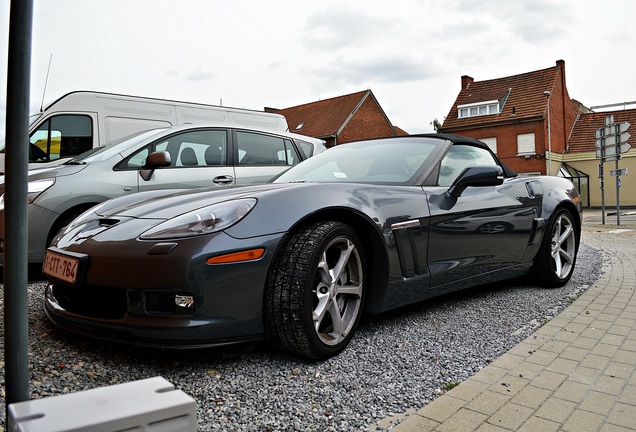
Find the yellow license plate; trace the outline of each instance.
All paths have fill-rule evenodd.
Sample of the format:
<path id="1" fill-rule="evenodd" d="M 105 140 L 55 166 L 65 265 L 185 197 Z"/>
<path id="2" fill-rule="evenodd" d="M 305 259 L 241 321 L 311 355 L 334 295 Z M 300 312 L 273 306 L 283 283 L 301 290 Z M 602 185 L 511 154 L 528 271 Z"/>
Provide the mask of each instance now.
<path id="1" fill-rule="evenodd" d="M 42 272 L 47 276 L 75 285 L 80 261 L 78 258 L 60 254 L 47 250 L 45 256 Z"/>

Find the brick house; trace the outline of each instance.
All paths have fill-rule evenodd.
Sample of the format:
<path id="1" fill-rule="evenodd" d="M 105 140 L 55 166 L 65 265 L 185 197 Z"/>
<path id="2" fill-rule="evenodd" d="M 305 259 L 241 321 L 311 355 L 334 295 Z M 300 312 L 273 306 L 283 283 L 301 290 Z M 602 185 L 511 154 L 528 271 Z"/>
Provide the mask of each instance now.
<path id="1" fill-rule="evenodd" d="M 291 132 L 305 135 L 325 140 L 328 147 L 357 140 L 392 136 L 405 135 L 406 133 L 400 129 L 393 126 L 370 89 L 350 94 L 323 100 L 285 109 L 265 108 L 265 111 L 279 113 L 286 117 Z"/>
<path id="2" fill-rule="evenodd" d="M 443 123 L 439 131 L 458 134 L 479 139 L 487 143 L 507 165 L 522 175 L 555 173 L 560 165 L 555 156 L 563 154 L 567 146 L 568 138 L 578 114 L 586 110 L 582 105 L 569 97 L 566 85 L 564 60 L 559 60 L 554 67 L 512 76 L 484 81 L 476 81 L 470 76 L 461 76 L 461 90 Z"/>
<path id="3" fill-rule="evenodd" d="M 502 78 L 484 81 L 476 81 L 470 76 L 461 76 L 461 90 L 443 123 L 437 131 L 459 134 L 479 139 L 487 143 L 505 163 L 521 175 L 551 174 L 571 178 L 577 185 L 582 196 L 584 205 L 598 207 L 602 206 L 600 184 L 589 180 L 598 178 L 599 164 L 596 154 L 594 130 L 604 126 L 604 118 L 613 113 L 617 123 L 627 121 L 636 126 L 636 110 L 626 110 L 595 113 L 570 97 L 567 91 L 564 60 L 558 60 L 554 67 Z M 633 177 L 623 176 L 621 180 L 620 205 L 636 206 L 636 185 Z M 616 205 L 616 188 L 607 183 L 616 180 L 609 175 L 616 166 L 605 163 L 605 205 Z M 636 172 L 636 150 L 622 156 L 619 168 L 630 167 Z"/>

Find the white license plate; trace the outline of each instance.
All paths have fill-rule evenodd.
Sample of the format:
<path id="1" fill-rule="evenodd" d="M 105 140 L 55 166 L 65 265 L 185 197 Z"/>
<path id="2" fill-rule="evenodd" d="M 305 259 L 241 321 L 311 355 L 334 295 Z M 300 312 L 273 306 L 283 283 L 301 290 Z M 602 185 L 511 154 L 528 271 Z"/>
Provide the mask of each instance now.
<path id="1" fill-rule="evenodd" d="M 60 254 L 47 250 L 45 256 L 42 272 L 46 275 L 74 285 L 75 285 L 79 266 L 79 259 L 75 257 Z"/>

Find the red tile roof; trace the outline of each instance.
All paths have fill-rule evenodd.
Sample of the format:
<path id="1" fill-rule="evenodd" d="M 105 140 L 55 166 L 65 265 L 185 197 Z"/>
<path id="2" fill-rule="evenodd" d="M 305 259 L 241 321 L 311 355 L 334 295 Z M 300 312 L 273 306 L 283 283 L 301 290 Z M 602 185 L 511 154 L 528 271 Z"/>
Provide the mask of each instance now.
<path id="1" fill-rule="evenodd" d="M 469 127 L 508 121 L 515 119 L 528 118 L 543 116 L 547 108 L 547 97 L 543 94 L 546 90 L 552 92 L 559 74 L 559 66 L 557 61 L 557 66 L 535 71 L 507 77 L 484 81 L 474 81 L 469 76 L 462 77 L 462 84 L 464 85 L 443 123 L 442 130 L 447 131 L 451 128 Z M 511 90 L 500 113 L 459 119 L 457 106 L 462 105 L 497 100 L 502 102 L 509 90 Z"/>
<path id="2" fill-rule="evenodd" d="M 406 136 L 410 134 L 408 133 L 399 127 L 394 125 L 393 126 L 398 136 Z"/>
<path id="3" fill-rule="evenodd" d="M 595 130 L 605 126 L 605 118 L 609 115 L 613 115 L 615 123 L 629 122 L 631 126 L 628 132 L 632 137 L 627 141 L 636 149 L 636 109 L 625 109 L 627 110 L 598 112 L 582 114 L 578 118 L 568 142 L 568 148 L 566 153 L 574 153 L 591 152 L 596 150 L 595 141 Z M 636 152 L 636 150 L 632 149 L 629 152 Z"/>
<path id="4" fill-rule="evenodd" d="M 370 90 L 366 90 L 350 94 L 323 100 L 289 108 L 276 110 L 276 112 L 285 116 L 291 132 L 300 133 L 304 135 L 315 137 L 324 137 L 335 136 L 366 97 L 371 94 Z M 302 123 L 302 128 L 299 130 L 295 129 Z"/>

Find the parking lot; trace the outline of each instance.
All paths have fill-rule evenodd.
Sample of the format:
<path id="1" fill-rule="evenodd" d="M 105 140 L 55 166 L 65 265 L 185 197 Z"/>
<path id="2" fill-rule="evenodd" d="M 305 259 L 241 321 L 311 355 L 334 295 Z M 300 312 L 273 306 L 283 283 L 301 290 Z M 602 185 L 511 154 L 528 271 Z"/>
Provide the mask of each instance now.
<path id="1" fill-rule="evenodd" d="M 191 351 L 175 351 L 144 349 L 77 336 L 54 327 L 46 318 L 41 307 L 44 281 L 34 281 L 29 284 L 29 342 L 32 398 L 46 397 L 161 375 L 197 401 L 200 430 L 340 430 L 365 429 L 397 414 L 414 412 L 458 383 L 463 382 L 517 344 L 565 308 L 596 280 L 601 269 L 601 258 L 598 250 L 585 244 L 585 232 L 624 230 L 622 235 L 630 235 L 630 215 L 625 215 L 621 227 L 610 224 L 609 215 L 605 226 L 596 221 L 597 212 L 587 213 L 577 270 L 571 281 L 563 288 L 548 290 L 525 285 L 521 280 L 469 290 L 365 320 L 350 347 L 338 356 L 323 362 L 312 362 L 280 354 L 261 344 L 228 349 L 211 349 Z"/>

